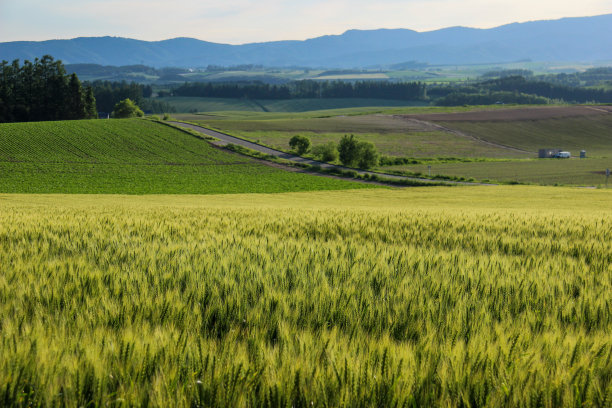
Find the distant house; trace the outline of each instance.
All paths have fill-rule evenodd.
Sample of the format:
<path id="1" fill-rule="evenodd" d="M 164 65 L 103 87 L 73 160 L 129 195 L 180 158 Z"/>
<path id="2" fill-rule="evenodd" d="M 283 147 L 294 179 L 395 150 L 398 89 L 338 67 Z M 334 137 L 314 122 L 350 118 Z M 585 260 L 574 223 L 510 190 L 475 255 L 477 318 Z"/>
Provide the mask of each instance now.
<path id="1" fill-rule="evenodd" d="M 110 117 L 110 113 L 104 112 L 98 112 L 98 118 L 101 119 L 109 119 Z"/>

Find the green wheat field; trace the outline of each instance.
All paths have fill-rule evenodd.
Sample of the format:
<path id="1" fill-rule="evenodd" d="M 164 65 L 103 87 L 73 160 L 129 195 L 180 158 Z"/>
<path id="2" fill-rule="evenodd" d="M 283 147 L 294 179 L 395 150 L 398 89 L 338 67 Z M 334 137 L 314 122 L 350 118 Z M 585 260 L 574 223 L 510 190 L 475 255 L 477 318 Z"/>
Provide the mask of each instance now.
<path id="1" fill-rule="evenodd" d="M 224 407 L 611 407 L 612 395 L 612 192 L 603 190 L 509 186 L 485 187 L 382 189 L 262 194 L 200 195 L 0 195 L 0 406 L 55 407 L 131 406 Z"/>

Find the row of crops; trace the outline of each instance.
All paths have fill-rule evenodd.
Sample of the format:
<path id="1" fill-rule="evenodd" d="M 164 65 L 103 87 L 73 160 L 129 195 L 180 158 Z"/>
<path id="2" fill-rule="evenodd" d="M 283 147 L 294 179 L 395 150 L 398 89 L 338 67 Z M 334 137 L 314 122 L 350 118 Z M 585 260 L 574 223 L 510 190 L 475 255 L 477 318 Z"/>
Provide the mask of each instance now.
<path id="1" fill-rule="evenodd" d="M 287 171 L 271 167 L 250 158 L 212 147 L 208 142 L 181 131 L 152 121 L 133 120 L 93 120 L 0 124 L 0 193 L 157 194 L 202 194 L 221 193 L 305 191 L 369 187 L 363 184 Z"/>
<path id="2" fill-rule="evenodd" d="M 612 221 L 601 208 L 587 202 L 577 213 L 539 208 L 471 210 L 469 203 L 457 209 L 450 201 L 459 189 L 370 192 L 370 198 L 352 193 L 320 193 L 305 206 L 305 195 L 269 197 L 266 205 L 254 205 L 256 196 L 238 196 L 220 205 L 212 198 L 186 197 L 152 205 L 146 198 L 118 199 L 4 197 L 0 204 L 0 405 L 45 406 L 248 406 L 252 407 L 379 406 L 610 406 L 612 389 Z M 449 194 L 444 208 L 419 205 L 417 199 L 423 194 Z M 337 203 L 353 200 L 354 205 L 319 205 L 328 194 Z M 405 207 L 384 205 L 394 200 L 406 202 Z M 567 197 L 580 195 L 577 191 L 563 190 Z M 592 193 L 594 202 L 608 198 Z"/>
<path id="3" fill-rule="evenodd" d="M 200 140 L 171 128 L 153 122 L 140 120 L 87 120 L 83 121 L 71 121 L 1 124 L 0 161 L 35 163 L 94 163 L 127 164 L 200 164 L 214 165 L 219 162 L 227 161 L 226 154 L 211 148 Z M 248 163 L 248 159 L 235 156 L 233 162 Z"/>

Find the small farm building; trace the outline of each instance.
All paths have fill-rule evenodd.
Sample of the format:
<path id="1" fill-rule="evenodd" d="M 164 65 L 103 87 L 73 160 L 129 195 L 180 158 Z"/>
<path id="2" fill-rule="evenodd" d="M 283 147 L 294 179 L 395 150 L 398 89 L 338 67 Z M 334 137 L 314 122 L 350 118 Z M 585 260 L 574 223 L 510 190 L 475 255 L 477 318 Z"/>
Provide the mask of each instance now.
<path id="1" fill-rule="evenodd" d="M 538 157 L 541 158 L 553 158 L 563 150 L 561 149 L 554 149 L 548 148 L 550 149 L 539 149 L 539 152 Z"/>

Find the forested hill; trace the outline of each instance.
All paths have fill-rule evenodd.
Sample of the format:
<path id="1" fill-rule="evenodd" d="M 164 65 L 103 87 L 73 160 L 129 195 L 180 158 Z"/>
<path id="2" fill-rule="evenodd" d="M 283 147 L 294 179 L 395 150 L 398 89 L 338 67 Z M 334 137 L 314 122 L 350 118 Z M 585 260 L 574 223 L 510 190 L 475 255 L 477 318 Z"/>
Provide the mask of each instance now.
<path id="1" fill-rule="evenodd" d="M 30 59 L 50 54 L 67 63 L 92 63 L 104 65 L 117 65 L 143 64 L 158 67 L 204 67 L 210 65 L 260 64 L 267 66 L 346 67 L 367 67 L 417 61 L 433 64 L 461 64 L 509 62 L 518 60 L 594 62 L 612 60 L 612 14 L 597 16 L 510 24 L 490 29 L 479 29 L 456 27 L 421 33 L 406 29 L 361 31 L 352 29 L 341 35 L 325 36 L 304 41 L 285 41 L 236 45 L 220 44 L 186 38 L 179 38 L 155 42 L 113 37 L 83 38 L 37 42 L 14 42 L 0 43 L 0 60 Z"/>

